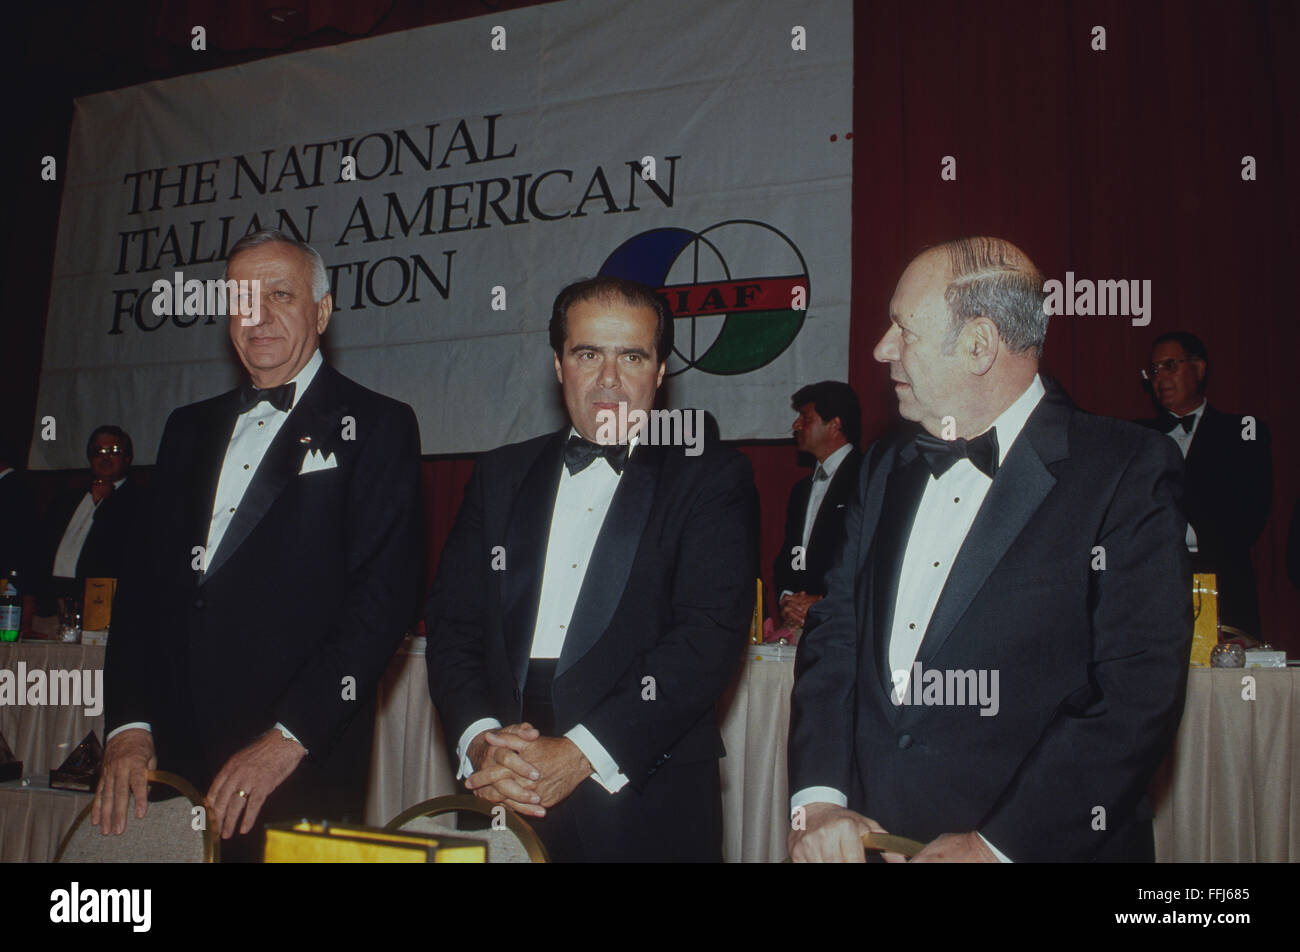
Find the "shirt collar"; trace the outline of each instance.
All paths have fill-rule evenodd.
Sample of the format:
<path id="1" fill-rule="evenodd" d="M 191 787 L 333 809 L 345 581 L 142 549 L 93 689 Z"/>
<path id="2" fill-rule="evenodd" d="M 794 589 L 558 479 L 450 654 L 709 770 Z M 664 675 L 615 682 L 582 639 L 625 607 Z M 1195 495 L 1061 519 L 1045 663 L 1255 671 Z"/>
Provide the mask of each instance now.
<path id="1" fill-rule="evenodd" d="M 15 472 L 15 469 L 12 467 L 8 467 L 1 471 L 0 472 L 0 479 L 1 479 L 7 476 L 11 473 Z"/>
<path id="2" fill-rule="evenodd" d="M 833 478 L 837 470 L 853 449 L 853 444 L 846 443 L 831 454 L 823 461 L 820 462 L 821 469 L 827 474 L 828 478 Z"/>
<path id="3" fill-rule="evenodd" d="M 1046 392 L 1039 376 L 1035 374 L 1034 378 L 1024 392 L 991 423 L 990 429 L 996 428 L 999 451 L 999 466 L 1003 463 L 1011 447 L 1033 411 Z"/>
<path id="4" fill-rule="evenodd" d="M 1179 417 L 1177 414 L 1170 414 L 1179 419 L 1194 418 L 1199 416 L 1205 408 L 1208 402 L 1208 399 L 1203 399 L 1200 405 L 1195 409 L 1189 413 Z"/>

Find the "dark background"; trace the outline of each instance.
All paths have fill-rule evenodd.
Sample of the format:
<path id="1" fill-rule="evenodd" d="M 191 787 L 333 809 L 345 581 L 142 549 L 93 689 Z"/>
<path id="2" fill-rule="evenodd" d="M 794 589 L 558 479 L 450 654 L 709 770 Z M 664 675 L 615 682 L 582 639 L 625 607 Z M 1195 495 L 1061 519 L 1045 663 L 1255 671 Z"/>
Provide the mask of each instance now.
<path id="1" fill-rule="evenodd" d="M 961 3 L 954 0 L 856 0 L 854 16 L 854 129 L 825 131 L 854 150 L 851 380 L 863 401 L 866 442 L 886 431 L 895 401 L 869 351 L 884 328 L 888 301 L 904 265 L 922 247 L 967 234 L 1001 235 L 1025 249 L 1048 276 L 1152 280 L 1153 320 L 1141 329 L 1122 317 L 1055 317 L 1050 328 L 1043 370 L 1059 379 L 1083 409 L 1129 419 L 1150 414 L 1137 374 L 1159 332 L 1185 328 L 1202 336 L 1210 352 L 1212 402 L 1226 411 L 1253 414 L 1272 427 L 1276 489 L 1272 517 L 1255 552 L 1266 637 L 1300 654 L 1295 619 L 1300 599 L 1285 577 L 1285 532 L 1300 489 L 1300 469 L 1286 419 L 1289 389 L 1300 375 L 1295 293 L 1300 155 L 1300 6 L 1292 0 L 1241 2 L 1006 0 Z M 186 0 L 172 3 L 41 3 L 6 8 L 8 89 L 14 118 L 5 151 L 5 277 L 0 380 L 1 432 L 25 450 L 31 437 L 62 183 L 40 181 L 41 156 L 54 155 L 62 174 L 75 96 L 299 50 L 534 4 L 480 0 L 284 0 L 274 3 Z M 763 561 L 769 566 L 781 539 L 788 488 L 802 474 L 790 441 L 743 444 L 753 463 L 763 504 Z M 423 470 L 431 575 L 472 465 L 470 457 L 428 457 Z M 84 477 L 83 472 L 32 474 L 41 503 Z M 206 26 L 208 51 L 190 50 L 190 28 Z M 1256 158 L 1258 181 L 1242 182 L 1240 163 L 1246 154 Z M 940 181 L 940 161 L 955 156 L 957 181 Z M 1107 51 L 1091 50 L 1092 27 L 1105 26 Z M 665 22 L 664 31 L 689 30 L 689 22 Z"/>

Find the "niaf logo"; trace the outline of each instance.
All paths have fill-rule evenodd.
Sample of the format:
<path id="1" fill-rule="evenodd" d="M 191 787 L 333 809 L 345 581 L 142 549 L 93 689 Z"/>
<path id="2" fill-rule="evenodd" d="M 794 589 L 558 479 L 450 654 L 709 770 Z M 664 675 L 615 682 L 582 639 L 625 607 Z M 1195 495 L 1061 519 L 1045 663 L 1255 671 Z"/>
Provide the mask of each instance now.
<path id="1" fill-rule="evenodd" d="M 697 232 L 679 228 L 658 228 L 637 235 L 622 243 L 603 263 L 597 274 L 637 281 L 658 288 L 665 296 L 676 319 L 690 323 L 676 325 L 674 353 L 668 359 L 668 375 L 677 375 L 691 368 L 717 376 L 748 373 L 771 363 L 787 349 L 802 328 L 810 298 L 808 270 L 801 252 L 787 236 L 770 225 L 755 220 L 729 220 Z"/>

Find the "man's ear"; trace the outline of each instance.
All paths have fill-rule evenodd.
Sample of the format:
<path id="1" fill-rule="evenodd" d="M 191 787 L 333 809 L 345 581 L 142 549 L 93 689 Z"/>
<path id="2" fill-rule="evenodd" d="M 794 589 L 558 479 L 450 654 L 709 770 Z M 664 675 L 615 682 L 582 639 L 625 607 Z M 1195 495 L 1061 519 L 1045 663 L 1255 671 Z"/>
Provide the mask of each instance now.
<path id="1" fill-rule="evenodd" d="M 1198 386 L 1204 384 L 1207 367 L 1205 361 L 1198 357 L 1191 358 L 1195 369 Z"/>
<path id="2" fill-rule="evenodd" d="M 979 317 L 968 322 L 964 331 L 965 339 L 962 344 L 963 352 L 966 356 L 968 367 L 972 373 L 982 376 L 988 372 L 992 367 L 1000 345 L 1000 338 L 996 327 L 991 320 L 985 317 Z"/>
<path id="3" fill-rule="evenodd" d="M 662 384 L 666 371 L 666 360 L 660 363 L 655 386 L 657 391 Z"/>
<path id="4" fill-rule="evenodd" d="M 560 358 L 558 354 L 554 354 L 554 365 L 557 379 L 562 386 L 564 382 L 563 379 L 562 366 Z"/>
<path id="5" fill-rule="evenodd" d="M 317 332 L 318 336 L 323 334 L 331 318 L 333 309 L 332 299 L 332 295 L 328 291 L 317 304 L 318 309 L 317 320 Z"/>

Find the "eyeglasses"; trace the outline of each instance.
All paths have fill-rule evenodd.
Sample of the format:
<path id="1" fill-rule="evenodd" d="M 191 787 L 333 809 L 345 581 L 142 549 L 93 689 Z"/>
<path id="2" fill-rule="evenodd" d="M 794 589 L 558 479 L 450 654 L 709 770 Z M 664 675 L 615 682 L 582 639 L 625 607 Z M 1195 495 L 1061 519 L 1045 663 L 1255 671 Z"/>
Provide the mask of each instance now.
<path id="1" fill-rule="evenodd" d="M 107 446 L 100 446 L 92 448 L 89 455 L 92 457 L 99 456 L 119 456 L 125 454 L 125 450 L 121 445 L 114 444 Z"/>
<path id="2" fill-rule="evenodd" d="M 1153 381 L 1162 373 L 1173 374 L 1178 366 L 1191 361 L 1196 358 L 1170 358 L 1151 364 L 1140 372 L 1143 380 Z"/>

